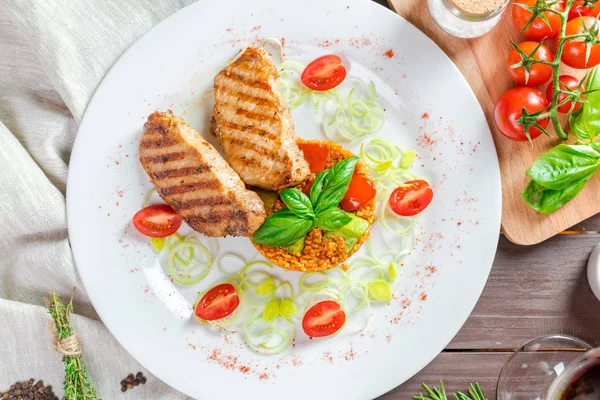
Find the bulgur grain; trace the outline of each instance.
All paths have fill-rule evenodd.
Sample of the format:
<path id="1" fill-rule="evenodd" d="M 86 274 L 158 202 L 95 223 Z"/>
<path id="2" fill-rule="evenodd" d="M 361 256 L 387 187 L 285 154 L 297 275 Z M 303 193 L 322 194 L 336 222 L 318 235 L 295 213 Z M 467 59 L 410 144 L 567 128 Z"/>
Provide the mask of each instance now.
<path id="1" fill-rule="evenodd" d="M 323 238 L 324 231 L 319 228 L 315 227 L 307 234 L 304 248 L 299 254 L 293 255 L 281 248 L 262 245 L 253 243 L 259 252 L 272 263 L 286 269 L 305 272 L 314 271 L 320 271 L 334 267 L 348 259 L 351 255 L 358 251 L 368 237 L 370 228 L 365 232 L 351 251 L 347 254 L 347 247 L 343 238 L 336 236 L 331 236 L 327 238 Z M 312 141 L 299 139 L 297 143 L 317 142 L 329 147 L 329 154 L 325 169 L 331 168 L 338 162 L 344 159 L 352 157 L 353 153 L 336 143 L 325 141 Z M 374 222 L 375 206 L 375 199 L 353 212 L 356 215 L 367 220 L 371 226 Z M 372 181 L 365 165 L 359 161 L 354 171 Z M 307 180 L 295 188 L 302 191 L 308 184 L 312 184 L 316 174 L 312 174 Z M 275 205 L 273 212 L 285 206 L 279 199 Z"/>

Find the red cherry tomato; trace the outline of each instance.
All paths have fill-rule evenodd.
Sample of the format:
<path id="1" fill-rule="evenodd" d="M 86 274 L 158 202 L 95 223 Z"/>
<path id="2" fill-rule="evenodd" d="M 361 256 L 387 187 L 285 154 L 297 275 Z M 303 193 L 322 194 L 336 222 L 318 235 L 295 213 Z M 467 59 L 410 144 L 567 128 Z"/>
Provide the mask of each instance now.
<path id="1" fill-rule="evenodd" d="M 356 173 L 354 173 L 349 186 L 348 190 L 340 204 L 341 208 L 346 211 L 354 211 L 356 210 L 370 201 L 376 196 L 376 190 L 372 181 L 368 179 L 363 175 Z"/>
<path id="2" fill-rule="evenodd" d="M 517 87 L 508 90 L 499 98 L 496 104 L 494 114 L 496 124 L 503 135 L 512 140 L 517 141 L 525 141 L 529 140 L 525 134 L 523 126 L 516 122 L 522 115 L 523 107 L 529 113 L 540 111 L 547 107 L 549 103 L 544 94 L 537 89 L 528 87 Z M 532 140 L 540 136 L 542 132 L 538 129 L 534 127 L 529 127 L 529 134 Z M 549 119 L 546 118 L 538 121 L 539 125 L 544 128 L 548 125 Z"/>
<path id="3" fill-rule="evenodd" d="M 322 337 L 329 336 L 339 331 L 344 326 L 346 319 L 346 314 L 338 302 L 330 300 L 325 300 L 313 305 L 304 315 L 302 323 L 302 327 L 305 333 L 311 337 Z"/>
<path id="4" fill-rule="evenodd" d="M 586 63 L 587 51 L 586 42 L 577 42 L 572 39 L 565 42 L 561 59 L 564 64 L 573 68 L 584 69 L 593 67 L 600 64 L 600 44 L 592 44 L 590 53 Z M 582 17 L 571 20 L 567 24 L 565 34 L 567 36 L 580 34 L 584 33 L 585 29 L 597 31 L 597 38 L 600 40 L 600 34 L 598 34 L 600 27 L 595 18 L 591 17 Z"/>
<path id="5" fill-rule="evenodd" d="M 335 55 L 327 55 L 318 58 L 307 65 L 301 76 L 301 80 L 303 84 L 311 89 L 318 91 L 324 91 L 329 90 L 339 85 L 346 78 L 346 69 L 342 63 L 341 58 Z"/>
<path id="6" fill-rule="evenodd" d="M 569 89 L 573 90 L 577 88 L 580 82 L 574 77 L 569 75 L 560 75 L 559 78 L 559 87 L 563 90 Z M 572 100 L 564 104 L 560 105 L 568 96 L 565 94 L 559 94 L 558 99 L 558 111 L 562 113 L 567 113 L 571 110 Z M 547 87 L 546 96 L 547 100 L 550 102 L 552 101 L 554 85 L 552 81 Z M 582 103 L 578 101 L 572 111 L 574 111 L 581 107 Z M 578 90 L 582 91 L 583 87 Z"/>
<path id="7" fill-rule="evenodd" d="M 552 12 L 546 11 L 542 14 L 548 19 L 549 26 L 544 20 L 538 16 L 534 20 L 523 32 L 522 30 L 527 24 L 533 15 L 533 13 L 518 5 L 521 4 L 530 7 L 536 7 L 537 0 L 518 0 L 513 4 L 512 15 L 512 20 L 517 29 L 522 32 L 524 36 L 531 40 L 537 41 L 541 41 L 545 38 L 551 37 L 557 34 L 560 30 L 561 24 L 561 20 L 560 16 Z M 560 1 L 554 4 L 550 1 L 546 0 L 546 3 L 550 8 L 560 12 L 564 11 L 564 6 Z"/>
<path id="8" fill-rule="evenodd" d="M 531 65 L 529 72 L 528 80 L 526 80 L 526 71 L 524 67 L 510 68 L 514 65 L 522 61 L 520 54 L 513 48 L 510 52 L 507 58 L 506 67 L 511 78 L 514 82 L 520 85 L 535 86 L 539 86 L 544 84 L 553 76 L 553 70 L 551 66 L 543 64 L 535 64 Z M 550 62 L 554 60 L 553 54 L 546 45 L 541 44 L 533 56 L 534 60 L 540 60 Z M 519 44 L 518 47 L 527 55 L 531 55 L 535 49 L 539 44 L 538 42 L 527 41 Z"/>
<path id="9" fill-rule="evenodd" d="M 311 142 L 299 144 L 299 148 L 303 151 L 305 160 L 309 163 L 310 168 L 312 173 L 317 173 L 325 169 L 329 153 L 329 148 L 321 143 Z"/>
<path id="10" fill-rule="evenodd" d="M 134 215 L 133 219 L 133 223 L 137 230 L 146 236 L 159 238 L 169 236 L 176 232 L 182 224 L 182 220 L 169 205 L 163 204 L 158 205 L 153 205 L 143 208 Z"/>
<path id="11" fill-rule="evenodd" d="M 431 202 L 433 197 L 433 192 L 428 183 L 422 180 L 405 181 L 404 185 L 395 189 L 390 196 L 389 202 L 392 209 L 396 214 L 403 216 L 411 216 L 416 215 L 423 211 Z"/>
<path id="12" fill-rule="evenodd" d="M 576 0 L 573 4 L 569 12 L 568 21 L 583 16 L 597 17 L 600 12 L 600 4 L 596 4 L 592 6 L 586 5 L 584 0 Z M 563 9 L 566 2 L 567 1 L 563 1 Z"/>
<path id="13" fill-rule="evenodd" d="M 233 313 L 236 310 L 240 303 L 239 297 L 235 290 L 234 286 L 228 283 L 223 283 L 212 288 L 204 294 L 202 298 L 197 303 L 195 311 L 195 315 L 202 320 L 211 321 L 218 320 L 226 317 Z"/>

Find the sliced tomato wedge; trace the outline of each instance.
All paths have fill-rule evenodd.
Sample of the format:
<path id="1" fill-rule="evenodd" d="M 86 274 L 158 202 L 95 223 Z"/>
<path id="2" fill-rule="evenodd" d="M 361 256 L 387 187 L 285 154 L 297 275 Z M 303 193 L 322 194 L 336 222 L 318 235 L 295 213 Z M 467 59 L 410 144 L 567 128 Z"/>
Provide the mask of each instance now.
<path id="1" fill-rule="evenodd" d="M 356 173 L 353 174 L 348 190 L 340 204 L 341 208 L 346 211 L 354 211 L 361 207 L 376 197 L 376 190 L 372 181 L 368 179 L 363 175 Z"/>
<path id="2" fill-rule="evenodd" d="M 312 173 L 316 173 L 320 172 L 325 169 L 325 168 L 329 154 L 329 148 L 321 143 L 309 142 L 300 144 L 299 143 L 299 148 L 303 151 L 305 160 L 307 161 L 310 167 Z"/>
<path id="3" fill-rule="evenodd" d="M 340 330 L 344 325 L 346 321 L 346 313 L 338 302 L 331 300 L 326 300 L 317 303 L 310 308 L 304 315 L 302 323 L 302 327 L 305 333 L 311 337 L 324 337 L 332 335 Z"/>
<path id="4" fill-rule="evenodd" d="M 133 216 L 133 223 L 137 230 L 146 236 L 158 238 L 170 236 L 178 230 L 183 222 L 181 218 L 169 205 L 163 204 L 158 205 L 151 205 L 140 210 Z"/>
<path id="5" fill-rule="evenodd" d="M 420 213 L 431 203 L 433 196 L 433 192 L 428 183 L 422 180 L 415 180 L 404 182 L 405 186 L 401 186 L 395 189 L 392 193 L 389 200 L 392 210 L 397 214 L 403 216 L 412 216 Z"/>
<path id="6" fill-rule="evenodd" d="M 233 285 L 228 283 L 223 283 L 212 288 L 206 292 L 196 305 L 195 314 L 198 318 L 208 321 L 218 320 L 226 317 L 230 315 L 236 310 L 240 303 L 239 297 Z"/>
<path id="7" fill-rule="evenodd" d="M 320 91 L 325 91 L 336 87 L 346 78 L 346 69 L 342 63 L 341 58 L 335 55 L 327 55 L 318 58 L 307 65 L 307 66 L 302 73 L 301 80 L 304 85 L 313 90 Z"/>

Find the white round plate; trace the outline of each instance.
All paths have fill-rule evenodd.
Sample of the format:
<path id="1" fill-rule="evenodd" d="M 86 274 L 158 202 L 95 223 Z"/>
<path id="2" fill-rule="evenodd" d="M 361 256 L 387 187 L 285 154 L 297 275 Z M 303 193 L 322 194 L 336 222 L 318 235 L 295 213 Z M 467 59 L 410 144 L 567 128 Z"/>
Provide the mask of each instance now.
<path id="1" fill-rule="evenodd" d="M 195 398 L 296 399 L 338 398 L 371 399 L 397 386 L 418 372 L 444 348 L 464 323 L 480 295 L 490 271 L 499 235 L 501 208 L 501 189 L 497 157 L 487 122 L 472 91 L 455 66 L 431 40 L 399 16 L 368 0 L 315 0 L 205 1 L 184 8 L 152 29 L 120 58 L 97 89 L 81 124 L 71 158 L 67 199 L 69 235 L 80 276 L 101 319 L 125 348 L 158 378 Z M 375 83 L 379 101 L 386 107 L 386 125 L 376 136 L 418 151 L 415 173 L 428 179 L 435 193 L 433 202 L 419 220 L 417 247 L 399 271 L 397 294 L 390 304 L 375 308 L 372 322 L 363 333 L 338 335 L 328 339 L 310 340 L 299 330 L 294 347 L 281 355 L 267 356 L 250 352 L 237 334 L 216 335 L 202 328 L 190 314 L 195 295 L 220 279 L 216 272 L 192 288 L 175 287 L 166 277 L 146 239 L 132 227 L 131 219 L 151 185 L 139 163 L 137 147 L 144 121 L 153 110 L 171 108 L 208 137 L 207 123 L 211 109 L 201 102 L 203 93 L 211 87 L 213 77 L 246 42 L 256 43 L 267 37 L 284 38 L 287 55 L 298 53 L 307 61 L 325 53 L 341 54 L 350 74 Z M 324 138 L 308 103 L 293 111 L 297 135 L 308 138 Z M 221 251 L 234 250 L 250 258 L 259 256 L 246 238 L 220 239 Z M 277 276 L 297 282 L 299 273 L 277 270 Z M 356 152 L 359 142 L 347 146 Z"/>

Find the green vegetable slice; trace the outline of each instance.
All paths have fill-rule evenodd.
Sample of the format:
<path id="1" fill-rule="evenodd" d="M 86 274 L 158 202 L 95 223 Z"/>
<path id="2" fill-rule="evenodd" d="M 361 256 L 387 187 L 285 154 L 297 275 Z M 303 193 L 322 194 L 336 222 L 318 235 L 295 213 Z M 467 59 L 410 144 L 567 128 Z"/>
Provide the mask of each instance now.
<path id="1" fill-rule="evenodd" d="M 172 279 L 177 282 L 184 285 L 192 285 L 197 283 L 204 279 L 208 274 L 212 265 L 212 257 L 206 246 L 196 242 L 187 241 L 183 241 L 176 244 L 168 251 L 167 258 L 167 272 Z M 176 262 L 177 253 L 187 250 L 193 254 L 192 250 L 196 250 L 195 254 L 201 259 L 192 258 L 188 264 L 180 264 Z"/>
<path id="2" fill-rule="evenodd" d="M 384 280 L 379 279 L 371 281 L 368 285 L 369 295 L 375 300 L 381 302 L 389 302 L 392 298 L 392 292 L 390 284 Z"/>

